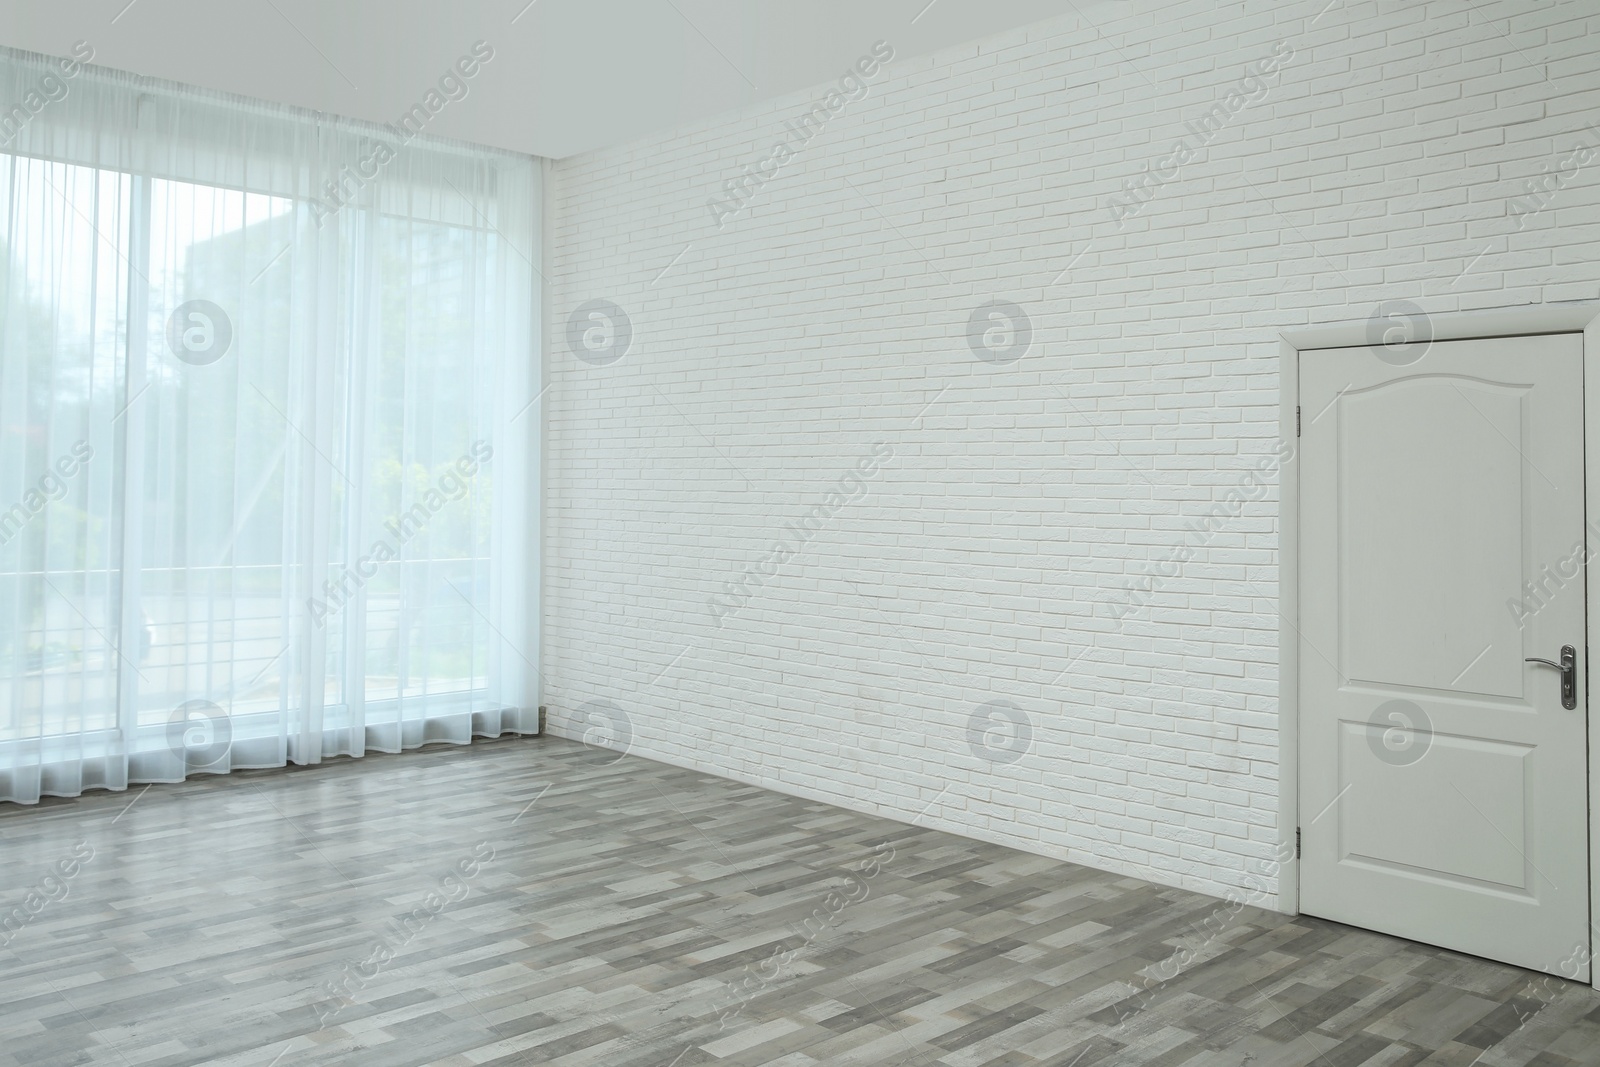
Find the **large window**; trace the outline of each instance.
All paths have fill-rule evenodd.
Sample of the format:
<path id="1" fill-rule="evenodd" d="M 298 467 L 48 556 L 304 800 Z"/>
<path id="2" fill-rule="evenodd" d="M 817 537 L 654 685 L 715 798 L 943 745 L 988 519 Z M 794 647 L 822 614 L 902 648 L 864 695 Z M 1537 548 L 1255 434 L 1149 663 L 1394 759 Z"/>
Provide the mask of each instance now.
<path id="1" fill-rule="evenodd" d="M 18 800 L 251 767 L 535 729 L 537 700 L 534 560 L 538 378 L 534 346 L 537 168 L 527 157 L 426 142 L 400 131 L 340 122 L 12 53 L 0 53 L 0 110 L 53 77 L 56 88 L 0 145 L 0 799 Z"/>

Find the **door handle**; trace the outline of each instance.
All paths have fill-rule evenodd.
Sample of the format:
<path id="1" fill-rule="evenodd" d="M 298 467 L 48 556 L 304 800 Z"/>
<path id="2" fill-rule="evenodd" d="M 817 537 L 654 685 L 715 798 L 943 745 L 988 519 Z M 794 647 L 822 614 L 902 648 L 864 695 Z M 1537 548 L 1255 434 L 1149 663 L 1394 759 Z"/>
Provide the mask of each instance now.
<path id="1" fill-rule="evenodd" d="M 1535 663 L 1551 667 L 1561 672 L 1561 692 L 1563 708 L 1570 710 L 1576 708 L 1575 675 L 1575 646 L 1565 644 L 1561 649 L 1559 663 L 1538 657 L 1526 657 L 1525 662 Z"/>

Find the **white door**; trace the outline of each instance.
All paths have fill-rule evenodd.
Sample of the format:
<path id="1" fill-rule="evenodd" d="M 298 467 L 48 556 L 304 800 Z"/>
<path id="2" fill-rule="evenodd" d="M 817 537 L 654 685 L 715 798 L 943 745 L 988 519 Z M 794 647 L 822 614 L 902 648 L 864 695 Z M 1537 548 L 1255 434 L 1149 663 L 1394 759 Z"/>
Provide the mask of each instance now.
<path id="1" fill-rule="evenodd" d="M 1581 334 L 1434 342 L 1416 362 L 1396 366 L 1389 349 L 1345 348 L 1301 353 L 1300 641 L 1301 905 L 1303 912 L 1497 960 L 1583 978 L 1589 975 L 1582 359 Z M 1574 650 L 1572 708 L 1564 707 L 1563 672 L 1526 659 L 1559 660 L 1564 645 Z"/>

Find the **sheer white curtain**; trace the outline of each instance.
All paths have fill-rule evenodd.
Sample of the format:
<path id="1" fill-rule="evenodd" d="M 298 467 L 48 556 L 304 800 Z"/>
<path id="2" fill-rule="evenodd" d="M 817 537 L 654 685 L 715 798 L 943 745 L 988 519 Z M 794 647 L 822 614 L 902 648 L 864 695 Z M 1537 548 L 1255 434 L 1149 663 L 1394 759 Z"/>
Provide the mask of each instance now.
<path id="1" fill-rule="evenodd" d="M 539 388 L 535 345 L 538 172 L 534 159 L 471 148 L 7 51 L 0 53 L 0 110 L 0 170 L 0 800 L 21 801 L 240 768 L 273 766 L 537 729 L 535 535 Z"/>

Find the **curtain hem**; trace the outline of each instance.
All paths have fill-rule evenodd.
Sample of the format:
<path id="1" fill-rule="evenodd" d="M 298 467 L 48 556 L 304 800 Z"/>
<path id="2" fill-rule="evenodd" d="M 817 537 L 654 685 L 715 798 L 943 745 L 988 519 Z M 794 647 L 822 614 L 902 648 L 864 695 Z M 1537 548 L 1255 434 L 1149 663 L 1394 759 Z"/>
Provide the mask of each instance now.
<path id="1" fill-rule="evenodd" d="M 0 805 L 11 804 L 26 808 L 36 806 L 43 798 L 72 799 L 93 791 L 122 792 L 133 786 L 177 784 L 201 775 L 224 776 L 234 771 L 283 769 L 292 766 L 312 766 L 334 758 L 360 759 L 367 753 L 396 755 L 439 744 L 465 747 L 480 739 L 540 736 L 537 709 L 505 708 L 471 712 L 471 731 L 453 735 L 438 729 L 448 721 L 441 719 L 366 727 L 365 734 L 393 732 L 393 726 L 414 727 L 410 734 L 418 739 L 395 747 L 386 747 L 369 739 L 360 747 L 329 747 L 313 758 L 282 757 L 274 760 L 233 762 L 230 752 L 204 766 L 188 768 L 183 774 L 173 774 L 168 767 L 155 765 L 180 759 L 172 753 L 144 753 L 104 757 L 94 760 L 76 760 L 9 768 L 0 775 Z M 78 778 L 76 787 L 45 788 L 42 783 L 53 778 L 58 782 L 68 778 Z M 19 777 L 36 785 L 34 789 L 16 789 Z M 286 750 L 286 739 L 274 739 Z M 170 759 L 153 760 L 159 755 Z"/>

